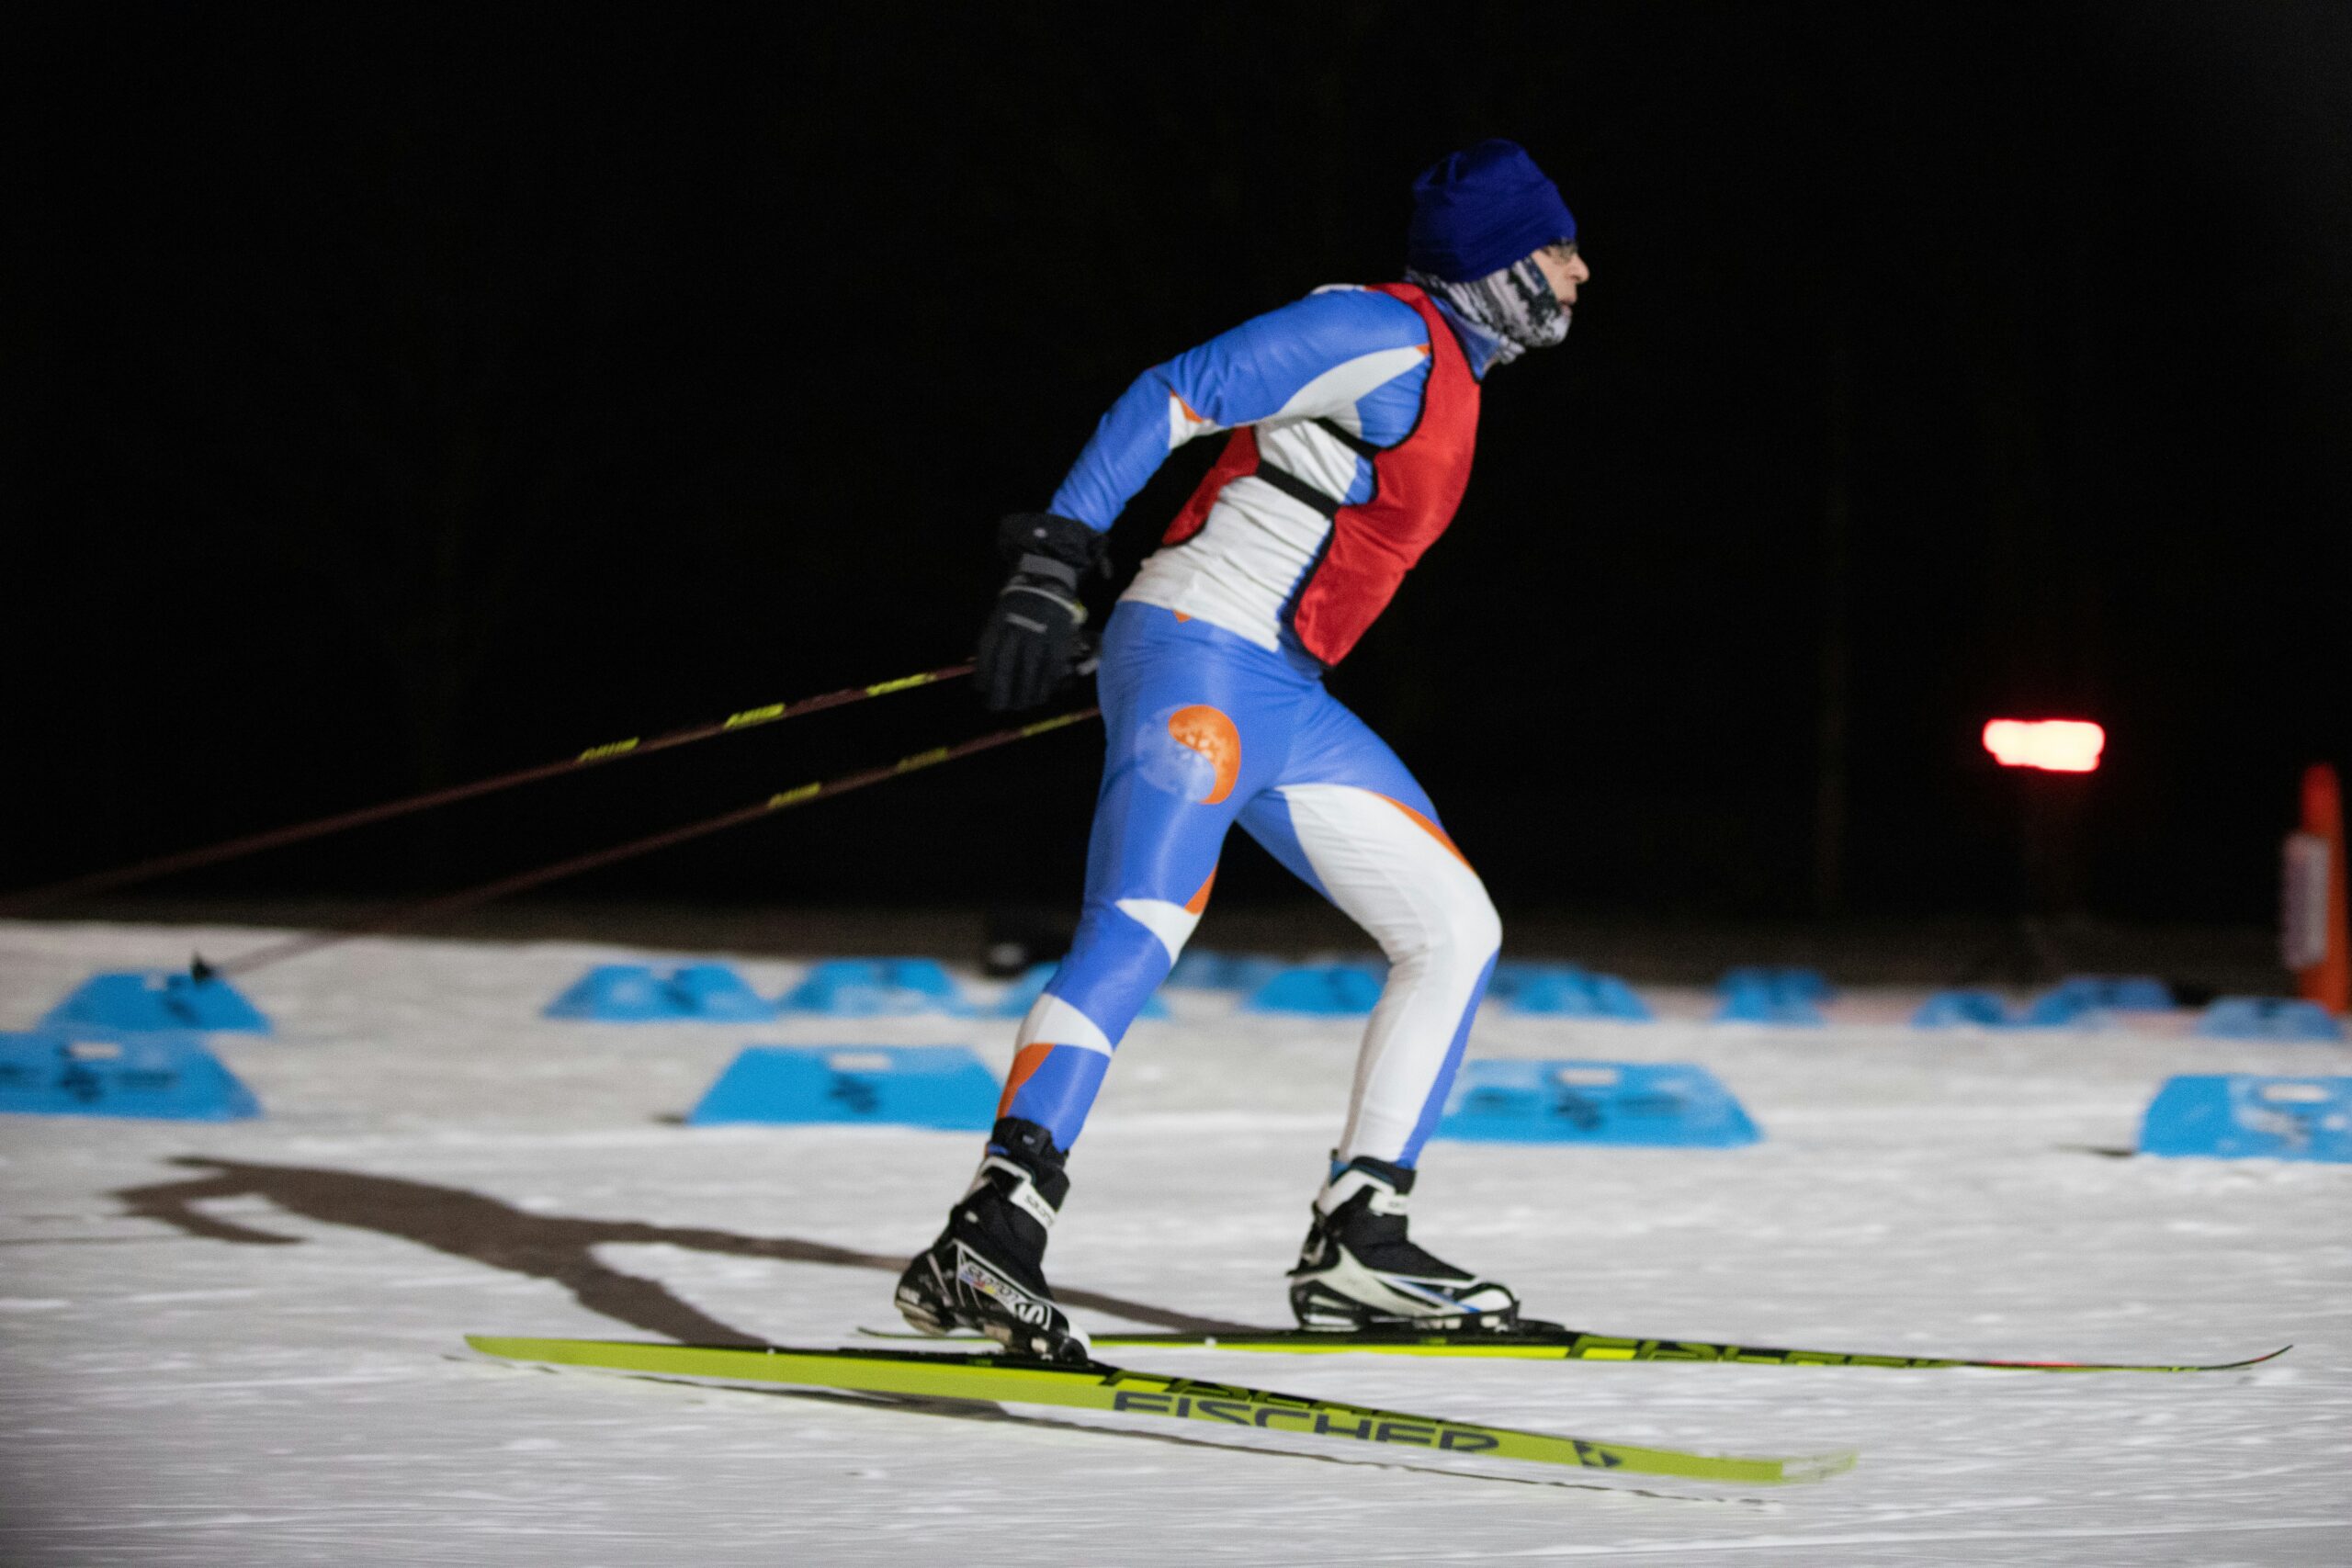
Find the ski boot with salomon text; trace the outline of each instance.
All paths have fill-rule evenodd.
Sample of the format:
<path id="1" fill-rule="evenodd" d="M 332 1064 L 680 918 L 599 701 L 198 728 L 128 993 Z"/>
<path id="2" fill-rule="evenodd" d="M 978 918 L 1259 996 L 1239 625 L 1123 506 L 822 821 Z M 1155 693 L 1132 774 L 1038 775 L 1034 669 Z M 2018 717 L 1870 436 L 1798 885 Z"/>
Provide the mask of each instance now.
<path id="1" fill-rule="evenodd" d="M 1069 1191 L 1065 1152 L 1056 1148 L 1046 1128 L 1017 1118 L 999 1120 L 978 1171 L 934 1245 L 911 1260 L 899 1280 L 895 1299 L 901 1314 L 917 1329 L 934 1336 L 969 1328 L 996 1338 L 1016 1354 L 1051 1360 L 1082 1362 L 1091 1359 L 1088 1342 L 1055 1302 L 1041 1268 L 1049 1231 Z"/>

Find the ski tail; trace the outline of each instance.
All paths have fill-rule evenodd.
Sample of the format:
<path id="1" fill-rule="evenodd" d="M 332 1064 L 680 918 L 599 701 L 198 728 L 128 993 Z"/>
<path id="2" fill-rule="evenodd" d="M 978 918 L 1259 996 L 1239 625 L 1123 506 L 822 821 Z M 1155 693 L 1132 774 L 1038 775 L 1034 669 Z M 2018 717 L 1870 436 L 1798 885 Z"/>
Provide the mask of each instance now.
<path id="1" fill-rule="evenodd" d="M 467 1336 L 472 1348 L 502 1359 L 658 1376 L 777 1383 L 905 1396 L 1035 1404 L 1182 1419 L 1467 1456 L 1738 1484 L 1778 1484 L 1822 1480 L 1853 1467 L 1858 1456 L 1852 1450 L 1793 1457 L 1728 1456 L 1542 1433 L 1480 1422 L 1291 1395 L 1241 1385 L 1141 1371 L 1096 1362 L 1077 1366 L 978 1352 L 920 1353 L 863 1348 L 719 1348 L 652 1343 Z"/>

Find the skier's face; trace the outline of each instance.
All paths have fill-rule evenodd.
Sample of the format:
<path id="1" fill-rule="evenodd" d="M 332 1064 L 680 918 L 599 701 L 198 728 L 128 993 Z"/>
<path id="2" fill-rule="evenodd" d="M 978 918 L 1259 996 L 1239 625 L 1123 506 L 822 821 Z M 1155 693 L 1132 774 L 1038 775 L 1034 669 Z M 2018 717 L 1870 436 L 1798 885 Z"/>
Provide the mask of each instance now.
<path id="1" fill-rule="evenodd" d="M 1564 242 L 1536 253 L 1535 260 L 1563 307 L 1572 309 L 1576 303 L 1578 286 L 1589 279 L 1590 271 L 1574 242 Z"/>

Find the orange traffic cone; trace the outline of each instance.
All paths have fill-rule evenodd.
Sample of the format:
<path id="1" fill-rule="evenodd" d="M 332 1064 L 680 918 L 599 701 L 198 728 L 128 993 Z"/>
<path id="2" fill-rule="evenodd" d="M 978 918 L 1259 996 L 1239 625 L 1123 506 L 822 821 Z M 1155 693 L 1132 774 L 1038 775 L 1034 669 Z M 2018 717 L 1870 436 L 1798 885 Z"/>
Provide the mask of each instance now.
<path id="1" fill-rule="evenodd" d="M 2352 1009 L 2352 930 L 2347 927 L 2346 863 L 2340 790 L 2335 770 L 2328 764 L 2312 764 L 2302 778 L 2301 830 L 2288 836 L 2285 847 L 2285 901 L 2282 936 L 2286 965 L 2297 973 L 2300 995 L 2338 1014 Z"/>

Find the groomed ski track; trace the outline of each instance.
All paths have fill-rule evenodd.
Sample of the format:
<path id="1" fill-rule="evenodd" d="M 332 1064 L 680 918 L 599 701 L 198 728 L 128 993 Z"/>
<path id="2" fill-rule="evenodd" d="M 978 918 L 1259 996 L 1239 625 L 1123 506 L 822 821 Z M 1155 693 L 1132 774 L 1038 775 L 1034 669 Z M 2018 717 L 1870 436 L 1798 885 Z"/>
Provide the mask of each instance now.
<path id="1" fill-rule="evenodd" d="M 1699 994 L 1654 993 L 1668 1018 L 1646 1028 L 1484 1015 L 1472 1054 L 1702 1061 L 1738 1094 L 1768 1134 L 1757 1148 L 1719 1152 L 1433 1145 L 1417 1211 L 1440 1248 L 1509 1280 L 1544 1315 L 1660 1335 L 2022 1357 L 2150 1359 L 2296 1342 L 2278 1362 L 2188 1379 L 1662 1363 L 1559 1365 L 1157 1349 L 1119 1359 L 1167 1371 L 1498 1424 L 1728 1453 L 1862 1450 L 1858 1469 L 1813 1487 L 1770 1490 L 1380 1458 L 1295 1440 L 1063 1411 L 733 1390 L 499 1365 L 465 1350 L 467 1329 L 586 1337 L 851 1343 L 857 1325 L 888 1322 L 888 1262 L 927 1238 L 974 1156 L 969 1136 L 880 1129 L 684 1129 L 672 1123 L 745 1043 L 969 1043 L 1001 1069 L 1009 1026 L 949 1018 L 635 1027 L 543 1021 L 537 1009 L 592 962 L 662 955 L 573 944 L 505 944 L 368 939 L 252 978 L 277 1036 L 213 1040 L 270 1115 L 231 1125 L 0 1117 L 0 1563 L 1424 1563 L 1582 1558 L 1747 1564 L 2335 1563 L 2352 1532 L 2352 1169 L 2109 1158 L 2169 1073 L 2352 1071 L 2346 1049 L 2193 1041 L 2176 1020 L 2103 1033 L 1924 1035 L 1898 1027 L 1907 997 L 1864 994 L 1826 1032 L 1708 1027 Z M 1057 1282 L 1159 1315 L 1082 1314 L 1103 1328 L 1276 1321 L 1308 1193 L 1342 1111 L 1355 1024 L 1236 1016 L 1229 997 L 1178 991 L 1173 1021 L 1138 1023 L 1073 1168 L 1076 1188 L 1051 1256 Z M 0 1027 L 22 1029 L 88 972 L 230 955 L 277 933 L 0 922 Z M 800 965 L 746 959 L 738 967 L 773 995 Z"/>

